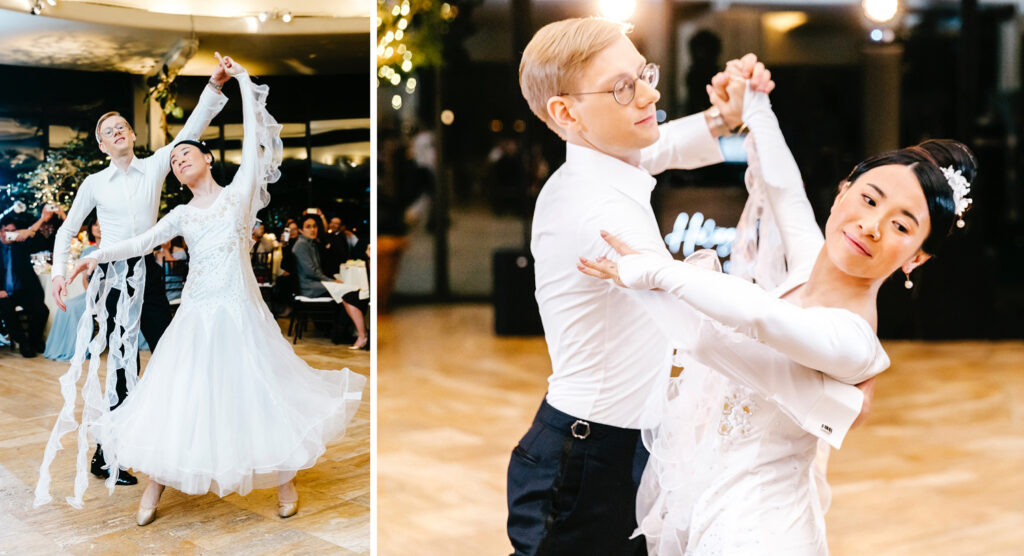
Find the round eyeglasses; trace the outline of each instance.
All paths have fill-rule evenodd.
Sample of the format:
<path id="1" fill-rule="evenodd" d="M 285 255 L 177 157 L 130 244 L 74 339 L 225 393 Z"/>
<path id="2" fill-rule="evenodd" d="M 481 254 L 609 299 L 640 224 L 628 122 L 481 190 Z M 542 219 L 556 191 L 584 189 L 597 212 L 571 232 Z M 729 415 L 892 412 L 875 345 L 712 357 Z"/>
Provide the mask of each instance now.
<path id="1" fill-rule="evenodd" d="M 652 88 L 656 88 L 659 81 L 660 71 L 658 64 L 650 63 L 643 67 L 637 77 L 624 77 L 615 82 L 613 90 L 572 93 L 560 93 L 560 95 L 578 95 L 601 94 L 611 93 L 618 104 L 627 105 L 634 99 L 636 91 L 636 80 L 642 80 Z"/>
<path id="2" fill-rule="evenodd" d="M 115 125 L 115 126 L 103 129 L 101 133 L 103 136 L 108 138 L 113 136 L 116 132 L 117 133 L 123 132 L 129 128 L 123 123 L 119 123 Z"/>

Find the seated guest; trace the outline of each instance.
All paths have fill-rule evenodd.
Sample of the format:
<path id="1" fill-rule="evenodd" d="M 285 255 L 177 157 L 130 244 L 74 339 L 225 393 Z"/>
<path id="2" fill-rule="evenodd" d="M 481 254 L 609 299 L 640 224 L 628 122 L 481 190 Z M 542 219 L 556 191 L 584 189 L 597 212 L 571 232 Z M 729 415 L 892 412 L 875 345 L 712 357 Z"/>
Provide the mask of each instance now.
<path id="1" fill-rule="evenodd" d="M 311 214 L 302 219 L 301 236 L 296 243 L 293 250 L 295 256 L 297 269 L 299 294 L 308 297 L 330 297 L 329 293 L 321 282 L 326 281 L 340 282 L 339 280 L 326 276 L 321 265 L 317 244 L 317 239 L 320 234 L 322 224 L 319 217 Z M 368 342 L 363 315 L 359 308 L 347 302 L 343 301 L 346 313 L 352 318 L 357 330 L 357 340 L 354 349 L 359 349 L 365 346 Z M 332 338 L 337 344 L 341 341 L 337 338 Z M 358 314 L 358 320 L 354 315 Z"/>
<path id="2" fill-rule="evenodd" d="M 0 221 L 0 289 L 0 316 L 4 321 L 12 340 L 18 344 L 21 354 L 25 357 L 34 357 L 45 348 L 43 333 L 49 311 L 44 302 L 44 295 L 41 283 L 33 268 L 29 255 L 29 248 L 19 240 L 14 217 L 9 216 Z M 15 309 L 20 306 L 28 318 L 28 331 L 23 327 Z"/>
<path id="3" fill-rule="evenodd" d="M 303 218 L 300 236 L 292 248 L 292 252 L 295 258 L 296 269 L 298 278 L 298 294 L 308 297 L 319 297 L 330 296 L 321 281 L 337 281 L 333 278 L 329 277 L 324 274 L 319 252 L 318 239 L 322 225 L 318 217 L 314 215 L 309 215 Z"/>
<path id="4" fill-rule="evenodd" d="M 173 301 L 181 298 L 182 285 L 185 280 L 185 273 L 183 268 L 181 273 L 173 274 L 166 274 L 168 269 L 164 266 L 166 262 L 179 261 L 185 261 L 189 258 L 183 237 L 178 236 L 162 244 L 154 253 L 154 257 L 157 263 L 165 269 L 164 283 L 167 288 L 166 294 L 168 301 Z"/>
<path id="5" fill-rule="evenodd" d="M 302 225 L 301 234 L 292 251 L 295 255 L 296 271 L 299 278 L 299 295 L 307 297 L 332 297 L 321 282 L 341 282 L 325 274 L 319 253 L 317 238 L 322 236 L 323 223 L 318 216 L 311 214 L 302 217 Z M 366 337 L 366 326 L 358 335 Z M 340 341 L 336 338 L 332 338 L 335 342 Z"/>

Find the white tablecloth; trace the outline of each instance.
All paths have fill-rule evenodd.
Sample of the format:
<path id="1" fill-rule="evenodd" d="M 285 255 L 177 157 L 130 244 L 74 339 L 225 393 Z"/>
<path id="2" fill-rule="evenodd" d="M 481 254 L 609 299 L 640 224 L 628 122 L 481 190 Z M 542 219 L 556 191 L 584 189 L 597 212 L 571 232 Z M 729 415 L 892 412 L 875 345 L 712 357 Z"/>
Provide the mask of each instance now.
<path id="1" fill-rule="evenodd" d="M 322 282 L 336 302 L 341 302 L 343 296 L 348 293 L 354 291 L 359 291 L 359 299 L 364 300 L 369 299 L 369 283 L 367 271 L 365 264 L 351 262 L 341 265 L 339 273 L 335 274 L 335 278 L 339 279 L 342 283 L 324 281 Z"/>

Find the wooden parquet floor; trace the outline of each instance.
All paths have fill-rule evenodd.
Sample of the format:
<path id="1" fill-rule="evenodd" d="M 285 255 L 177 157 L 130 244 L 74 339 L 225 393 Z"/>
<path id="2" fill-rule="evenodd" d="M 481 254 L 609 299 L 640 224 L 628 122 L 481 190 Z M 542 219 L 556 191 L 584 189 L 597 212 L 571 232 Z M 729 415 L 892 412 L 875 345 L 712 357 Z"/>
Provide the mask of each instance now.
<path id="1" fill-rule="evenodd" d="M 871 419 L 848 438 L 842 450 L 832 454 L 829 474 L 834 501 L 827 517 L 830 548 L 834 556 L 885 555 L 1024 555 L 1024 342 L 885 342 L 893 366 L 879 379 Z M 402 309 L 378 321 L 378 455 L 378 546 L 380 555 L 508 554 L 512 549 L 505 536 L 505 473 L 511 449 L 526 430 L 545 391 L 550 365 L 543 338 L 498 338 L 493 333 L 493 313 L 488 305 L 454 305 Z"/>
<path id="2" fill-rule="evenodd" d="M 328 445 L 326 452 L 313 468 L 299 472 L 296 481 L 300 496 L 299 514 L 285 520 L 277 517 L 276 489 L 256 490 L 244 497 L 233 494 L 221 499 L 215 495 L 189 496 L 168 488 L 162 496 L 156 521 L 145 527 L 135 525 L 135 514 L 143 486 L 117 487 L 110 497 L 100 479 L 90 477 L 84 509 L 76 510 L 63 501 L 72 491 L 76 432 L 67 434 L 53 466 L 52 503 L 35 509 L 31 506 L 43 449 L 62 402 L 57 382 L 68 366 L 42 358 L 26 359 L 4 347 L 0 354 L 0 554 L 320 554 L 370 554 L 370 389 L 363 390 L 363 403 L 342 438 Z M 314 368 L 333 369 L 347 368 L 369 377 L 370 353 L 338 347 L 311 331 L 295 346 L 297 354 Z M 143 351 L 143 366 L 150 354 Z"/>

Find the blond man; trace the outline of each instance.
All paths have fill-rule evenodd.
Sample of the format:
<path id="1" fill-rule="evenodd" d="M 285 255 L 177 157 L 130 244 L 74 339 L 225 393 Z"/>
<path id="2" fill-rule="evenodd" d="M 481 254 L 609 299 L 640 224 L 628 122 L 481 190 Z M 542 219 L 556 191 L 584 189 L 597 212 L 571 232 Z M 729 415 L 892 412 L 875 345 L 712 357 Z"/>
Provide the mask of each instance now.
<path id="1" fill-rule="evenodd" d="M 635 496 L 648 453 L 640 440 L 640 420 L 648 393 L 671 366 L 671 347 L 635 293 L 586 276 L 576 270 L 577 257 L 614 256 L 599 231 L 609 231 L 637 249 L 668 254 L 649 202 L 655 174 L 670 168 L 689 169 L 723 162 L 717 138 L 741 126 L 742 100 L 659 126 L 656 120 L 658 69 L 636 50 L 621 25 L 598 19 L 570 19 L 549 24 L 537 32 L 524 51 L 520 69 L 520 86 L 533 112 L 567 143 L 566 162 L 547 181 L 537 201 L 530 247 L 536 263 L 536 294 L 553 369 L 547 394 L 528 432 L 514 449 L 508 471 L 508 533 L 516 554 L 644 554 L 644 538 L 629 539 L 635 528 Z M 768 74 L 756 87 L 767 91 L 773 87 Z"/>
<path id="2" fill-rule="evenodd" d="M 96 209 L 104 244 L 109 245 L 138 235 L 152 227 L 156 222 L 164 181 L 170 170 L 170 153 L 172 145 L 186 139 L 197 140 L 203 131 L 226 104 L 227 98 L 220 89 L 230 77 L 219 64 L 200 97 L 198 104 L 175 139 L 149 157 L 141 159 L 134 155 L 136 136 L 129 122 L 119 112 L 107 112 L 98 119 L 95 130 L 99 150 L 110 157 L 110 166 L 87 177 L 79 187 L 66 220 L 57 232 L 53 256 L 51 293 L 57 306 L 62 310 L 66 309 L 63 299 L 67 295 L 66 266 L 72 240 L 91 211 Z M 163 271 L 151 254 L 145 257 L 145 279 L 139 326 L 151 349 L 155 348 L 172 317 L 162 282 Z M 121 289 L 112 289 L 106 300 L 108 334 L 115 330 L 114 316 L 117 312 Z M 111 400 L 111 410 L 123 402 L 127 394 L 125 368 L 118 368 L 116 380 L 117 400 Z M 109 475 L 100 445 L 91 462 L 91 472 L 102 479 Z M 117 480 L 119 485 L 137 484 L 135 477 L 122 469 Z M 128 259 L 128 268 L 133 269 L 138 259 Z"/>

